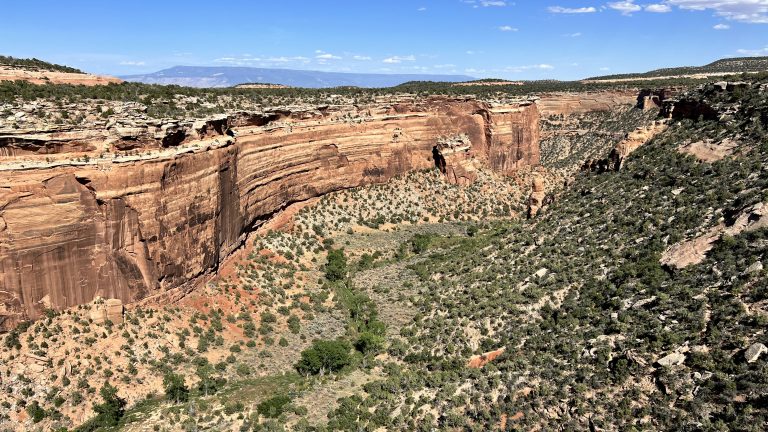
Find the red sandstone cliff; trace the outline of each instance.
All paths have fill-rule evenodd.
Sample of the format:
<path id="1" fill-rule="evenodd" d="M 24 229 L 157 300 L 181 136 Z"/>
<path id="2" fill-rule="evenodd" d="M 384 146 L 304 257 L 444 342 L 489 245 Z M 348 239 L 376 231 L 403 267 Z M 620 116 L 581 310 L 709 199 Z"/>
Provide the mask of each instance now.
<path id="1" fill-rule="evenodd" d="M 20 320 L 38 317 L 44 307 L 63 308 L 88 302 L 95 297 L 118 298 L 126 303 L 187 288 L 198 276 L 216 269 L 221 260 L 241 245 L 246 233 L 286 206 L 336 190 L 384 181 L 408 171 L 433 167 L 442 158 L 442 170 L 456 182 L 479 164 L 507 174 L 539 163 L 537 105 L 528 103 L 497 107 L 475 101 L 435 99 L 423 101 L 342 111 L 326 110 L 231 116 L 216 122 L 197 124 L 188 130 L 183 127 L 166 128 L 164 134 L 136 132 L 130 140 L 162 149 L 198 139 L 209 139 L 207 143 L 183 151 L 159 152 L 156 156 L 30 166 L 0 171 L 0 327 L 8 328 Z M 456 136 L 466 137 L 466 146 L 443 157 L 437 142 Z M 92 142 L 56 144 L 68 147 L 96 148 Z M 48 152 L 50 147 L 43 143 L 24 152 Z M 23 142 L 25 137 L 16 137 L 6 145 Z M 110 145 L 119 149 L 123 139 L 119 139 Z"/>

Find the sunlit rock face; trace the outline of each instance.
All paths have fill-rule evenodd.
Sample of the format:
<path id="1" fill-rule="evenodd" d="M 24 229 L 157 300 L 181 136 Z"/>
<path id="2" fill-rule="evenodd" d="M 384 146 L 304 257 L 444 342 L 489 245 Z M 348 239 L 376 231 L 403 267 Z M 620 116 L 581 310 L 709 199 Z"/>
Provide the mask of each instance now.
<path id="1" fill-rule="evenodd" d="M 146 156 L 101 159 L 96 155 L 89 162 L 38 164 L 22 168 L 6 166 L 0 173 L 0 328 L 8 329 L 21 320 L 38 318 L 45 308 L 60 309 L 89 302 L 98 297 L 120 300 L 127 304 L 151 297 L 172 298 L 188 290 L 202 275 L 216 270 L 221 261 L 240 246 L 248 233 L 286 206 L 341 189 L 382 182 L 412 170 L 430 169 L 441 163 L 449 181 L 470 183 L 472 167 L 484 166 L 505 174 L 539 163 L 539 117 L 537 105 L 527 101 L 497 107 L 474 100 L 436 98 L 401 103 L 285 110 L 268 113 L 241 113 L 207 122 L 184 122 L 171 126 L 141 124 L 120 136 L 112 131 L 79 131 L 74 142 L 54 133 L 36 137 L 32 148 L 22 132 L 5 141 L 6 147 L 25 143 L 26 151 L 53 148 L 87 151 L 103 148 L 107 138 L 113 152 L 130 143 L 154 150 Z M 455 136 L 466 137 L 466 146 L 439 163 L 435 153 L 438 143 Z M 46 142 L 55 139 L 56 147 Z"/>

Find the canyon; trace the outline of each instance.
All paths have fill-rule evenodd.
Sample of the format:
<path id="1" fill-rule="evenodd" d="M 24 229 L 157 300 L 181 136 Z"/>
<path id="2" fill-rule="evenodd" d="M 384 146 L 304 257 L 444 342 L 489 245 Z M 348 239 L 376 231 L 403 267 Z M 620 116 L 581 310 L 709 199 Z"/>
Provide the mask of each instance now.
<path id="1" fill-rule="evenodd" d="M 52 130 L 47 134 L 2 130 L 0 141 L 4 155 L 0 186 L 0 326 L 6 330 L 25 320 L 39 318 L 47 308 L 58 310 L 89 302 L 96 297 L 120 299 L 125 305 L 145 299 L 173 299 L 185 294 L 203 274 L 214 272 L 223 260 L 244 243 L 247 234 L 285 207 L 337 190 L 384 182 L 403 173 L 437 167 L 454 183 L 470 183 L 477 165 L 508 175 L 539 164 L 539 105 L 527 99 L 500 105 L 466 99 L 430 98 L 364 106 L 331 106 L 233 114 L 202 121 L 79 130 Z M 437 144 L 459 137 L 465 145 L 448 149 Z M 120 151 L 139 148 L 146 152 L 140 154 Z"/>

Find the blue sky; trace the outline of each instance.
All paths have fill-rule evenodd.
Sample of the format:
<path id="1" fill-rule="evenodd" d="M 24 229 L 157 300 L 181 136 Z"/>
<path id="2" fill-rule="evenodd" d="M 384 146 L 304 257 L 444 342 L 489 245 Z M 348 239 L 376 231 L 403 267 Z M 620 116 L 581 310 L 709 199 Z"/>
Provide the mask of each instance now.
<path id="1" fill-rule="evenodd" d="M 513 79 L 574 79 L 603 74 L 644 71 L 661 67 L 704 64 L 719 58 L 748 55 L 768 55 L 768 0 L 624 0 L 590 1 L 560 0 L 336 0 L 257 0 L 183 1 L 38 0 L 2 2 L 3 24 L 0 28 L 0 54 L 22 57 L 35 57 L 80 68 L 93 73 L 122 74 L 151 72 L 175 65 L 229 65 L 359 72 L 409 73 L 453 73 Z"/>

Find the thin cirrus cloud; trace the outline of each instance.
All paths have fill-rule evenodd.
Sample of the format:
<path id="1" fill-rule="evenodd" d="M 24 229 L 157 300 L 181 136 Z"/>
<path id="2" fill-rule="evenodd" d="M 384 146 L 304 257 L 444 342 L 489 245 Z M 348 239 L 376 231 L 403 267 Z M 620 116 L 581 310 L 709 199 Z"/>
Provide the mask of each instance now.
<path id="1" fill-rule="evenodd" d="M 510 66 L 503 69 L 504 72 L 515 73 L 519 73 L 531 70 L 552 70 L 556 68 L 549 64 L 534 64 L 536 65 L 516 66 Z"/>
<path id="2" fill-rule="evenodd" d="M 317 59 L 322 60 L 338 60 L 343 59 L 339 56 L 333 55 L 329 53 L 324 53 L 326 54 L 320 54 L 316 56 Z"/>
<path id="3" fill-rule="evenodd" d="M 573 14 L 594 13 L 598 10 L 594 7 L 583 7 L 573 8 L 557 6 L 551 6 L 547 8 L 550 13 L 563 14 Z"/>
<path id="4" fill-rule="evenodd" d="M 726 30 L 730 29 L 730 25 L 724 24 L 721 23 L 714 26 L 713 25 L 713 29 L 718 30 Z"/>
<path id="5" fill-rule="evenodd" d="M 766 48 L 758 49 L 739 49 L 737 50 L 737 54 L 743 56 L 764 56 L 768 55 L 768 47 L 764 47 Z"/>
<path id="6" fill-rule="evenodd" d="M 507 6 L 507 2 L 498 0 L 460 0 L 464 3 L 470 5 L 474 8 L 485 7 L 502 7 Z"/>
<path id="7" fill-rule="evenodd" d="M 508 25 L 503 25 L 505 26 L 500 26 L 498 29 L 503 32 L 516 32 L 519 30 L 516 28 L 512 27 Z"/>
<path id="8" fill-rule="evenodd" d="M 215 63 L 239 66 L 256 66 L 260 65 L 267 66 L 277 64 L 296 63 L 307 64 L 311 61 L 308 57 L 300 56 L 288 56 L 266 57 L 256 57 L 247 55 L 236 57 L 225 57 L 217 58 L 212 61 Z"/>
<path id="9" fill-rule="evenodd" d="M 407 55 L 409 56 L 392 56 L 384 59 L 382 63 L 391 64 L 397 64 L 401 63 L 405 61 L 411 62 L 416 60 L 415 56 L 411 55 Z"/>

